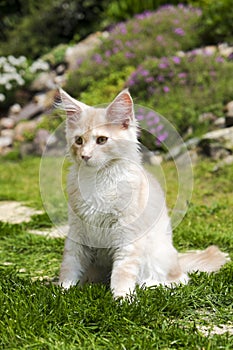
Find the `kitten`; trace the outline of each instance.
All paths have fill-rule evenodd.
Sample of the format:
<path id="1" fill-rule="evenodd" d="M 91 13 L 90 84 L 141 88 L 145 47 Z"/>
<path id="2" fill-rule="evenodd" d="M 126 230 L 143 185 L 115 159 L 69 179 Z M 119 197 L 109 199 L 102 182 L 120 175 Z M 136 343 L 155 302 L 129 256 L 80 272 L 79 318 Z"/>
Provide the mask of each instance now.
<path id="1" fill-rule="evenodd" d="M 72 98 L 60 88 L 59 93 L 60 102 L 67 114 L 66 131 L 67 144 L 73 163 L 69 173 L 67 190 L 69 199 L 69 232 L 65 242 L 64 254 L 60 273 L 59 284 L 66 289 L 78 283 L 106 281 L 110 278 L 110 285 L 114 298 L 124 297 L 133 292 L 136 286 L 149 286 L 161 284 L 168 285 L 175 283 L 186 283 L 188 279 L 188 272 L 199 270 L 209 272 L 218 270 L 228 259 L 227 255 L 223 253 L 216 247 L 212 246 L 203 251 L 179 254 L 172 244 L 172 229 L 166 206 L 163 192 L 158 182 L 143 168 L 137 138 L 137 124 L 134 114 L 134 105 L 128 90 L 122 91 L 106 109 L 90 107 Z"/>

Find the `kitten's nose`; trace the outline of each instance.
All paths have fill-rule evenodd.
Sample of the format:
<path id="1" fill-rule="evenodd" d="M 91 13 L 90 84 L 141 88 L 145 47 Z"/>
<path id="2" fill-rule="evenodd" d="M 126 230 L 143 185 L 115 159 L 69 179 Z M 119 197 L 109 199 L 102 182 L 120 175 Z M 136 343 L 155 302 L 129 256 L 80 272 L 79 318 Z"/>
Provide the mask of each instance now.
<path id="1" fill-rule="evenodd" d="M 91 157 L 92 156 L 87 156 L 83 155 L 82 158 L 84 160 L 87 162 Z"/>

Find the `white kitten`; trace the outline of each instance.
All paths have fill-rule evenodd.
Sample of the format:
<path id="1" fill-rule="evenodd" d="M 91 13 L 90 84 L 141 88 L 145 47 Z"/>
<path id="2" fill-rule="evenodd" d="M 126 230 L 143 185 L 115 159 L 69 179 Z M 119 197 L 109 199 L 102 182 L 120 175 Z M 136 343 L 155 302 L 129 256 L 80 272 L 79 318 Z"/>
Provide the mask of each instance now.
<path id="1" fill-rule="evenodd" d="M 173 245 L 172 240 L 172 231 L 163 193 L 159 184 L 152 176 L 143 169 L 137 139 L 137 124 L 134 114 L 133 102 L 128 90 L 122 91 L 106 109 L 93 108 L 75 100 L 62 90 L 60 90 L 60 98 L 67 115 L 66 133 L 68 146 L 73 162 L 68 179 L 69 213 L 69 232 L 66 239 L 63 260 L 61 267 L 59 284 L 65 288 L 69 287 L 78 283 L 106 281 L 110 279 L 111 289 L 115 298 L 123 297 L 134 291 L 136 285 L 143 285 L 148 286 L 160 284 L 184 283 L 188 281 L 187 272 L 198 270 L 210 272 L 218 270 L 229 258 L 217 248 L 213 246 L 202 252 L 192 252 L 179 255 Z"/>

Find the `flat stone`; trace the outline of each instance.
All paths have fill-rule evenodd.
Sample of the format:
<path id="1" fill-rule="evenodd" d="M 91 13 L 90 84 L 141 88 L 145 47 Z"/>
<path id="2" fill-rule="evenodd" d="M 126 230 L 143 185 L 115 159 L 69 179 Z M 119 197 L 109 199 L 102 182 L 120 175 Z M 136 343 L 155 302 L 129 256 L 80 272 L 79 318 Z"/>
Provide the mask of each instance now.
<path id="1" fill-rule="evenodd" d="M 30 87 L 30 90 L 34 92 L 38 91 L 45 91 L 53 89 L 56 89 L 56 85 L 54 81 L 56 74 L 55 72 L 47 71 L 49 72 L 44 72 L 40 73 L 38 77 L 33 81 Z"/>
<path id="2" fill-rule="evenodd" d="M 25 141 L 27 135 L 30 134 L 34 134 L 38 123 L 36 120 L 32 120 L 30 121 L 23 121 L 17 124 L 15 128 L 15 130 L 14 139 L 17 141 L 21 141 L 19 142 Z"/>
<path id="3" fill-rule="evenodd" d="M 0 136 L 0 150 L 6 147 L 11 146 L 13 141 L 12 138 L 13 137 L 7 136 Z"/>
<path id="4" fill-rule="evenodd" d="M 100 39 L 106 35 L 105 33 L 97 32 L 98 33 L 91 34 L 86 38 L 73 47 L 69 47 L 66 52 L 65 56 L 65 60 L 69 67 L 69 69 L 73 70 L 77 68 L 79 64 L 79 61 L 84 60 L 88 55 L 90 51 L 101 45 L 102 40 Z"/>
<path id="5" fill-rule="evenodd" d="M 27 120 L 31 119 L 36 116 L 40 114 L 44 111 L 44 106 L 35 102 L 30 102 L 30 103 L 25 106 L 25 107 L 21 109 L 20 113 L 17 115 L 16 120 L 18 122 L 22 120 Z"/>
<path id="6" fill-rule="evenodd" d="M 19 202 L 15 201 L 1 201 L 0 204 L 0 221 L 8 223 L 16 224 L 24 222 L 29 222 L 31 219 L 32 214 L 33 215 L 40 214 L 44 213 L 42 211 L 36 210 L 27 206 L 26 206 Z"/>
<path id="7" fill-rule="evenodd" d="M 201 143 L 209 144 L 214 143 L 220 143 L 218 144 L 222 146 L 221 147 L 226 149 L 230 151 L 233 151 L 233 127 L 228 127 L 230 128 L 224 128 L 209 132 L 202 136 L 201 141 Z"/>
<path id="8" fill-rule="evenodd" d="M 37 230 L 30 230 L 29 233 L 39 235 L 45 236 L 51 238 L 64 238 L 67 236 L 69 227 L 67 226 L 69 225 L 63 225 L 65 226 L 60 226 L 49 228 L 51 229 Z"/>
<path id="9" fill-rule="evenodd" d="M 233 117 L 233 101 L 231 101 L 225 105 L 224 108 L 224 112 L 225 112 L 227 117 Z"/>
<path id="10" fill-rule="evenodd" d="M 8 117 L 6 118 L 1 118 L 0 121 L 0 128 L 3 129 L 1 128 L 6 129 L 12 129 L 15 125 L 15 120 L 12 118 Z"/>
<path id="11" fill-rule="evenodd" d="M 12 129 L 3 129 L 1 132 L 1 136 L 6 137 L 10 137 L 12 140 L 13 143 L 14 134 L 14 130 Z"/>
<path id="12" fill-rule="evenodd" d="M 17 104 L 12 105 L 9 110 L 9 113 L 14 115 L 20 113 L 20 112 L 22 108 L 20 105 L 21 104 L 15 103 Z"/>

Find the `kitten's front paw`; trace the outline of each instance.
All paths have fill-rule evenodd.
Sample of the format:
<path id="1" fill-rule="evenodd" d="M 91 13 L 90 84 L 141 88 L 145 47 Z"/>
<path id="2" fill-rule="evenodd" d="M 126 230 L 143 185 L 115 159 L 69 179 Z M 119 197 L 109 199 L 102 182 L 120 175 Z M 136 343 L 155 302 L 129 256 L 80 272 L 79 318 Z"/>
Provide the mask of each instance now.
<path id="1" fill-rule="evenodd" d="M 64 289 L 68 289 L 73 286 L 76 284 L 71 281 L 63 281 L 59 280 L 58 285 Z"/>
<path id="2" fill-rule="evenodd" d="M 119 301 L 128 300 L 130 303 L 135 298 L 135 294 L 133 292 L 129 291 L 121 290 L 122 291 L 118 290 L 113 290 L 113 295 L 114 299 Z"/>

